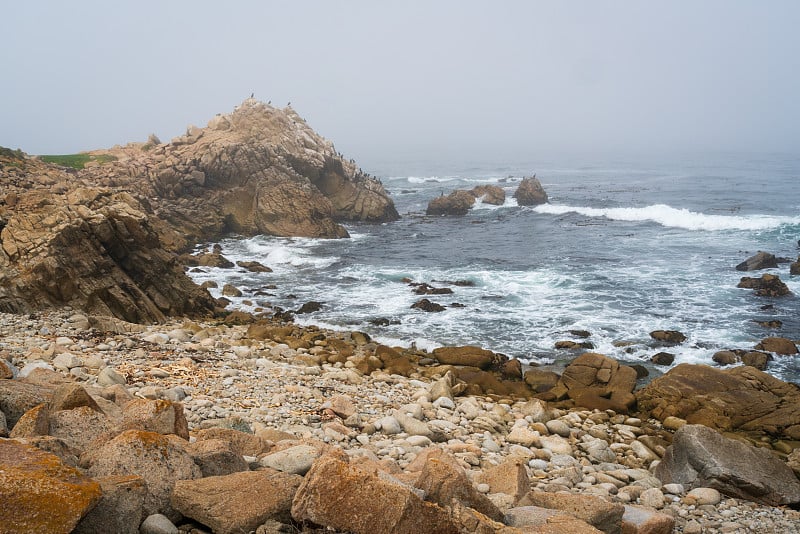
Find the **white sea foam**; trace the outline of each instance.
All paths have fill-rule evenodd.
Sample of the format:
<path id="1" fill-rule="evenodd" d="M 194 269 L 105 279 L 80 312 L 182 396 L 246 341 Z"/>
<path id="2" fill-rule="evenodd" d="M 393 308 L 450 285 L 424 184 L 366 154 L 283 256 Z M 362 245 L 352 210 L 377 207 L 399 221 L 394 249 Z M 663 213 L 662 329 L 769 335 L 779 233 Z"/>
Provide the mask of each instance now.
<path id="1" fill-rule="evenodd" d="M 800 224 L 800 217 L 778 217 L 762 215 L 738 216 L 716 215 L 709 215 L 661 204 L 638 208 L 601 208 L 579 207 L 551 204 L 543 204 L 532 208 L 536 212 L 544 214 L 560 215 L 568 213 L 575 213 L 590 217 L 604 217 L 608 219 L 622 221 L 653 221 L 663 226 L 693 230 L 713 231 L 730 230 L 764 230 L 774 228 L 786 224 Z"/>

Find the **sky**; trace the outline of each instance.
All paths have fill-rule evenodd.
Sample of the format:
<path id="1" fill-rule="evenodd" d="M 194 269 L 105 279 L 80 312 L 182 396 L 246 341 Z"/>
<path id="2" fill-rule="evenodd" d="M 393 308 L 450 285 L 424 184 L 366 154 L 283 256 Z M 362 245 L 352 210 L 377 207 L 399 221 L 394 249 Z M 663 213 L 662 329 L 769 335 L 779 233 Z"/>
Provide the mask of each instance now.
<path id="1" fill-rule="evenodd" d="M 36 154 L 63 154 L 144 140 L 153 132 L 164 141 L 183 133 L 189 124 L 204 126 L 214 114 L 228 112 L 250 95 L 281 107 L 291 102 L 293 108 L 345 155 L 360 160 L 435 158 L 520 159 L 548 153 L 727 151 L 800 153 L 800 1 L 685 1 L 400 1 L 154 1 L 120 2 L 31 0 L 6 4 L 0 22 L 0 145 Z"/>

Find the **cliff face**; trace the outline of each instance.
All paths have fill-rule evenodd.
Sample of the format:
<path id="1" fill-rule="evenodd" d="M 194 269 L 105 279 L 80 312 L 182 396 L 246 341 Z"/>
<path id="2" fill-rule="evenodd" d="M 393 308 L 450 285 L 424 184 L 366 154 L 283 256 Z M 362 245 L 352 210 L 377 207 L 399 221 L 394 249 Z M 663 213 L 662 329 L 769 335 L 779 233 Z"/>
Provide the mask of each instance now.
<path id="1" fill-rule="evenodd" d="M 199 241 L 214 239 L 228 233 L 316 237 L 346 237 L 348 232 L 338 223 L 345 221 L 384 222 L 399 218 L 394 206 L 379 181 L 366 175 L 351 161 L 344 160 L 336 151 L 332 143 L 315 133 L 292 108 L 278 109 L 249 98 L 231 113 L 214 117 L 205 128 L 190 127 L 185 134 L 165 144 L 130 145 L 107 151 L 118 159 L 113 163 L 87 169 L 80 174 L 93 182 L 128 189 L 148 198 L 155 213 L 185 237 L 185 243 L 175 243 L 179 247 Z"/>
<path id="2" fill-rule="evenodd" d="M 337 221 L 385 222 L 399 217 L 381 184 L 338 155 L 332 144 L 312 131 L 291 108 L 279 110 L 249 98 L 231 114 L 214 116 L 206 129 L 190 127 L 185 135 L 164 144 L 153 142 L 99 151 L 115 158 L 102 158 L 77 172 L 53 166 L 8 150 L 0 150 L 0 311 L 25 312 L 50 306 L 70 305 L 93 314 L 110 315 L 132 322 L 157 322 L 169 315 L 210 314 L 216 305 L 206 290 L 199 288 L 187 277 L 174 252 L 230 233 L 325 237 L 347 237 L 347 232 Z"/>

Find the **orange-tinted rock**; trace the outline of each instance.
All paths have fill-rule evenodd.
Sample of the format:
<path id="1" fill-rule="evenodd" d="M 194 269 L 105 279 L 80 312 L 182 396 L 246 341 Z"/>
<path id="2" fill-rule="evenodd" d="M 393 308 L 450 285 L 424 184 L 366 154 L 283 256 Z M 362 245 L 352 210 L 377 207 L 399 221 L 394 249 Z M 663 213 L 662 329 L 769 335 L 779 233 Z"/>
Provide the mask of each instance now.
<path id="1" fill-rule="evenodd" d="M 235 473 L 224 476 L 215 476 L 194 480 L 180 480 L 176 482 L 171 498 L 172 507 L 182 514 L 209 527 L 217 534 L 236 534 L 253 531 L 260 525 L 271 519 L 286 523 L 291 521 L 291 509 L 294 496 L 303 479 L 302 477 L 269 469 L 256 471 Z"/>
<path id="2" fill-rule="evenodd" d="M 408 487 L 388 476 L 349 463 L 345 455 L 333 452 L 319 457 L 306 475 L 294 498 L 292 505 L 292 517 L 297 521 L 308 521 L 338 530 L 348 531 L 357 534 L 371 534 L 377 532 L 391 532 L 397 534 L 415 534 L 420 532 L 457 533 L 461 531 L 459 525 L 451 519 L 446 511 L 433 503 L 425 502 Z"/>
<path id="3" fill-rule="evenodd" d="M 230 428 L 226 428 L 214 427 L 215 428 L 202 429 L 192 433 L 198 441 L 210 439 L 217 439 L 227 441 L 236 453 L 243 456 L 258 456 L 263 453 L 268 452 L 272 447 L 268 440 L 249 433 Z"/>
<path id="4" fill-rule="evenodd" d="M 578 405 L 591 409 L 612 409 L 619 412 L 626 412 L 635 402 L 635 398 L 632 392 L 635 386 L 637 377 L 636 372 L 633 368 L 619 364 L 617 361 L 597 353 L 584 353 L 571 362 L 564 370 L 558 383 L 550 392 L 557 394 L 562 391 Z"/>
<path id="5" fill-rule="evenodd" d="M 462 346 L 460 347 L 444 347 L 436 348 L 433 352 L 433 357 L 442 364 L 477 367 L 485 370 L 489 368 L 495 360 L 495 354 L 491 351 L 475 346 Z"/>
<path id="6" fill-rule="evenodd" d="M 475 203 L 475 197 L 472 193 L 462 190 L 456 190 L 445 196 L 438 197 L 430 201 L 426 210 L 426 214 L 436 216 L 444 215 L 457 216 L 462 216 L 466 214 Z"/>
<path id="7" fill-rule="evenodd" d="M 642 506 L 632 505 L 624 505 L 625 509 L 622 519 L 622 527 L 621 534 L 671 534 L 675 525 L 675 518 L 668 514 L 661 513 L 654 509 Z"/>
<path id="8" fill-rule="evenodd" d="M 476 483 L 485 483 L 489 485 L 490 489 L 490 493 L 504 493 L 513 497 L 515 501 L 524 496 L 530 489 L 530 480 L 527 472 L 525 459 L 518 457 L 510 456 L 499 465 L 487 468 L 480 472 L 476 478 Z"/>
<path id="9" fill-rule="evenodd" d="M 788 287 L 777 275 L 765 274 L 760 278 L 746 277 L 742 277 L 737 288 L 754 289 L 754 293 L 758 296 L 778 297 L 790 294 L 791 292 Z"/>
<path id="10" fill-rule="evenodd" d="M 682 333 L 677 331 L 671 330 L 657 330 L 650 333 L 650 336 L 654 339 L 665 343 L 674 344 L 678 344 L 683 342 L 686 340 L 686 336 Z"/>
<path id="11" fill-rule="evenodd" d="M 29 410 L 40 404 L 48 402 L 52 394 L 52 389 L 45 388 L 19 380 L 0 380 L 0 410 L 6 415 L 8 428 L 13 428 L 22 415 Z"/>
<path id="12" fill-rule="evenodd" d="M 494 205 L 503 205 L 505 201 L 505 192 L 501 187 L 493 185 L 480 185 L 475 187 L 470 191 L 476 199 L 481 199 L 483 203 Z"/>
<path id="13" fill-rule="evenodd" d="M 534 176 L 523 178 L 513 196 L 517 201 L 518 205 L 522 206 L 526 206 L 542 204 L 548 202 L 548 197 L 539 180 Z"/>
<path id="14" fill-rule="evenodd" d="M 49 431 L 49 411 L 46 403 L 42 403 L 25 412 L 18 420 L 9 434 L 11 438 L 20 438 L 47 435 Z"/>
<path id="15" fill-rule="evenodd" d="M 68 410 L 61 410 L 50 413 L 48 418 L 49 428 L 49 435 L 62 439 L 72 448 L 79 451 L 84 451 L 95 439 L 111 429 L 112 425 L 104 414 L 87 406 L 82 406 Z"/>
<path id="16" fill-rule="evenodd" d="M 66 534 L 72 531 L 78 522 L 101 498 L 101 489 L 99 484 L 73 468 L 65 466 L 56 456 L 12 440 L 0 440 L 0 501 L 2 505 L 2 522 L 0 528 L 3 532 L 14 532 L 36 534 Z"/>
<path id="17" fill-rule="evenodd" d="M 545 371 L 537 369 L 528 369 L 524 375 L 524 380 L 531 388 L 535 393 L 541 393 L 552 389 L 559 381 L 560 377 L 557 373 L 550 371 Z"/>
<path id="18" fill-rule="evenodd" d="M 550 493 L 535 491 L 531 491 L 520 501 L 519 506 L 526 506 L 530 505 L 563 511 L 579 519 L 608 534 L 615 534 L 620 532 L 622 516 L 625 510 L 623 505 L 609 502 L 600 497 L 582 494 Z"/>

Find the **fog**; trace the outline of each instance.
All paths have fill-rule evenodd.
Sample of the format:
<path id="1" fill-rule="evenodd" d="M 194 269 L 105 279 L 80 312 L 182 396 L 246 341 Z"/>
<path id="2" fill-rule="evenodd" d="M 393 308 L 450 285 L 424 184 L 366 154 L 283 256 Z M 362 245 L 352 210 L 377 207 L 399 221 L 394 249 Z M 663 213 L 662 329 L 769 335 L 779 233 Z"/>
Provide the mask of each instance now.
<path id="1" fill-rule="evenodd" d="M 4 8 L 0 26 L 0 145 L 35 153 L 68 153 L 144 140 L 153 132 L 165 141 L 182 133 L 189 124 L 203 126 L 214 114 L 227 112 L 251 94 L 278 107 L 290 103 L 318 132 L 335 142 L 337 149 L 358 161 L 413 160 L 423 158 L 524 159 L 550 153 L 572 154 L 701 151 L 800 152 L 800 71 L 798 67 L 800 3 L 792 1 L 558 2 L 503 1 L 369 2 L 149 1 L 134 2 L 16 2 Z"/>

